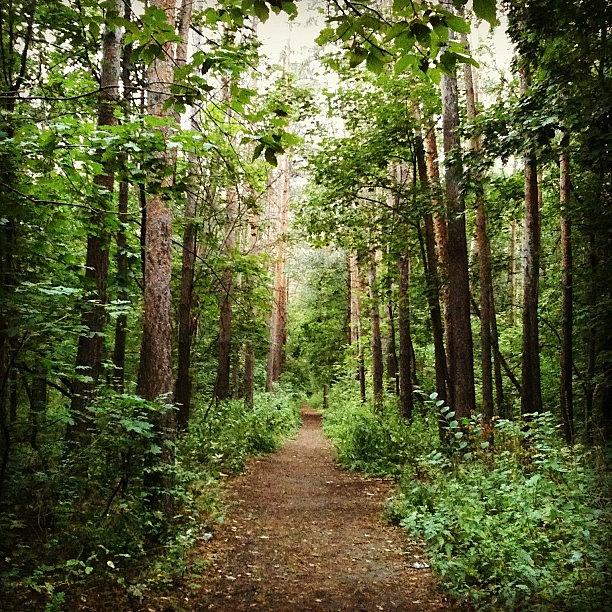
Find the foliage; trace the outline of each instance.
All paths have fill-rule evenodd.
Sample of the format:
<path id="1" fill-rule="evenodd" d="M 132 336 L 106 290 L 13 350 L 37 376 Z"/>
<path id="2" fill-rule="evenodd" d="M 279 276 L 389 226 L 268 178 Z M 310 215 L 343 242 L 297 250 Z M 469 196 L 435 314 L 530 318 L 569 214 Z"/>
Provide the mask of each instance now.
<path id="1" fill-rule="evenodd" d="M 159 413 L 172 408 L 160 404 L 151 404 L 136 396 L 109 394 L 101 396 L 91 408 L 91 426 L 97 432 L 89 444 L 79 444 L 78 448 L 58 447 L 51 434 L 42 439 L 37 453 L 21 448 L 28 460 L 19 463 L 28 467 L 13 477 L 34 491 L 35 499 L 14 500 L 12 512 L 4 513 L 0 525 L 3 558 L 11 565 L 0 577 L 22 603 L 37 594 L 50 602 L 73 596 L 76 589 L 111 583 L 139 598 L 146 590 L 168 583 L 187 569 L 187 553 L 199 538 L 209 539 L 213 521 L 222 519 L 222 510 L 217 491 L 221 476 L 241 472 L 248 456 L 273 451 L 299 424 L 299 397 L 281 388 L 275 394 L 257 393 L 253 410 L 246 410 L 242 401 L 234 400 L 199 412 L 189 433 L 181 439 L 167 444 L 175 448 L 175 460 L 171 466 L 159 461 L 162 450 L 156 443 L 154 427 Z M 150 492 L 146 479 L 156 471 L 171 477 L 157 493 L 172 500 L 174 512 L 170 520 L 148 503 Z M 22 539 L 23 533 L 37 530 L 36 541 Z M 153 541 L 162 541 L 163 547 L 154 546 Z M 43 457 L 49 464 L 40 464 Z"/>
<path id="2" fill-rule="evenodd" d="M 324 413 L 324 431 L 332 439 L 340 462 L 349 468 L 379 475 L 399 475 L 405 466 L 413 464 L 422 452 L 434 447 L 437 436 L 437 427 L 436 420 L 432 415 L 416 414 L 410 425 L 400 416 L 395 399 L 389 399 L 381 413 L 375 413 L 370 404 L 362 404 L 354 381 L 346 380 L 335 385 L 330 392 L 330 409 Z"/>
<path id="3" fill-rule="evenodd" d="M 493 451 L 480 433 L 473 433 L 469 439 L 470 452 L 448 456 L 438 451 L 422 456 L 415 467 L 410 465 L 402 475 L 398 494 L 390 504 L 389 514 L 414 534 L 424 538 L 434 568 L 452 594 L 476 602 L 479 606 L 496 609 L 510 608 L 595 610 L 604 607 L 609 576 L 608 563 L 610 516 L 601 472 L 592 453 L 581 447 L 570 449 L 563 445 L 548 412 L 526 421 L 498 421 L 495 426 Z M 472 431 L 479 432 L 478 422 L 472 421 Z"/>

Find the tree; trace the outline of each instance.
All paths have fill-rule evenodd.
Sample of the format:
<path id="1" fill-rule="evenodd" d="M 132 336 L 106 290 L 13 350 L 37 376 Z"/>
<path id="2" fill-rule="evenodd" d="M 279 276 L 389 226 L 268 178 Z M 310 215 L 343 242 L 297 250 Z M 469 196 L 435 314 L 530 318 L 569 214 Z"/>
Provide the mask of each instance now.
<path id="1" fill-rule="evenodd" d="M 451 404 L 458 417 L 469 416 L 475 405 L 473 361 L 473 349 L 470 316 L 470 297 L 465 215 L 465 208 L 460 186 L 462 172 L 461 155 L 458 131 L 459 123 L 457 81 L 454 71 L 442 75 L 441 85 L 443 109 L 443 134 L 446 172 L 445 179 L 447 225 L 448 232 L 447 257 L 449 327 L 448 331 L 449 370 L 453 391 Z"/>
<path id="2" fill-rule="evenodd" d="M 540 213 L 539 209 L 537 161 L 533 150 L 528 150 L 524 162 L 525 188 L 525 228 L 523 278 L 523 316 L 522 386 L 521 409 L 522 415 L 542 411 L 538 309 L 540 237 Z M 531 84 L 528 66 L 524 66 L 521 72 L 521 90 L 523 95 L 527 95 Z"/>

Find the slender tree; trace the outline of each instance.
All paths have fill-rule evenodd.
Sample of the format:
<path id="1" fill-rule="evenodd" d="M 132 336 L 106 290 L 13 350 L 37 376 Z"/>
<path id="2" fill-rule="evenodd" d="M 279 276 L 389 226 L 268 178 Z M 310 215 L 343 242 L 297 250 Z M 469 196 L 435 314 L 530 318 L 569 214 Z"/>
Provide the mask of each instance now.
<path id="1" fill-rule="evenodd" d="M 470 317 L 470 297 L 464 200 L 460 188 L 462 169 L 459 135 L 459 115 L 457 82 L 456 75 L 452 72 L 443 74 L 441 81 L 443 112 L 443 133 L 445 160 L 445 169 L 446 206 L 448 235 L 448 257 L 447 261 L 449 314 L 448 345 L 450 360 L 450 375 L 453 387 L 452 405 L 458 417 L 469 416 L 475 405 L 474 375 L 473 368 L 473 347 Z"/>
<path id="2" fill-rule="evenodd" d="M 97 193 L 94 194 L 90 224 L 92 229 L 87 238 L 87 247 L 85 267 L 85 282 L 87 293 L 87 301 L 82 313 L 81 322 L 86 332 L 79 337 L 76 361 L 76 372 L 87 377 L 87 381 L 81 378 L 76 379 L 73 386 L 73 397 L 71 406 L 75 423 L 74 429 L 82 431 L 86 426 L 82 410 L 88 402 L 88 397 L 100 376 L 103 358 L 104 332 L 106 321 L 106 310 L 110 244 L 111 234 L 108 228 L 107 216 L 111 206 L 114 185 L 115 173 L 111 162 L 106 162 L 102 173 L 95 176 L 93 182 Z M 116 0 L 108 5 L 105 15 L 105 26 L 102 42 L 102 54 L 97 124 L 100 128 L 118 124 L 115 112 L 120 100 L 119 84 L 121 65 L 121 30 L 114 22 L 122 14 L 123 4 L 121 0 Z"/>
<path id="3" fill-rule="evenodd" d="M 144 285 L 143 308 L 143 334 L 139 375 L 138 391 L 144 398 L 152 400 L 171 394 L 173 385 L 171 349 L 172 345 L 171 316 L 171 236 L 172 214 L 165 193 L 172 184 L 173 156 L 169 149 L 160 154 L 160 164 L 161 176 L 150 177 L 147 185 L 149 196 L 146 202 L 146 223 L 144 237 Z M 147 71 L 148 90 L 147 95 L 149 115 L 166 120 L 171 114 L 165 103 L 169 100 L 174 70 L 174 43 L 170 41 L 162 44 L 163 55 L 152 62 Z M 163 11 L 168 22 L 173 24 L 175 20 L 175 0 L 152 0 L 151 5 Z M 160 426 L 172 428 L 174 423 L 173 413 L 168 411 Z M 166 138 L 169 134 L 169 130 L 166 126 L 158 128 Z"/>
<path id="4" fill-rule="evenodd" d="M 522 381 L 521 412 L 527 414 L 541 411 L 542 407 L 540 368 L 540 353 L 538 319 L 540 235 L 540 217 L 538 187 L 538 172 L 535 152 L 530 148 L 525 157 L 524 167 L 525 181 L 525 223 L 523 275 L 524 280 L 523 293 L 523 308 Z M 531 84 L 528 66 L 524 66 L 521 71 L 521 95 L 527 95 Z"/>
<path id="5" fill-rule="evenodd" d="M 370 304 L 371 338 L 373 399 L 374 409 L 378 411 L 382 410 L 384 390 L 383 385 L 383 362 L 382 343 L 380 321 L 380 303 L 378 291 L 377 269 L 377 265 L 375 253 L 371 253 L 370 257 L 368 275 L 368 280 Z"/>
<path id="6" fill-rule="evenodd" d="M 569 138 L 565 137 L 562 142 L 562 149 L 559 162 L 560 176 L 559 190 L 560 194 L 561 218 L 561 251 L 562 285 L 561 344 L 560 369 L 560 403 L 566 441 L 571 444 L 574 438 L 573 401 L 572 369 L 573 359 L 573 288 L 572 247 L 570 201 L 571 188 L 570 175 Z"/>

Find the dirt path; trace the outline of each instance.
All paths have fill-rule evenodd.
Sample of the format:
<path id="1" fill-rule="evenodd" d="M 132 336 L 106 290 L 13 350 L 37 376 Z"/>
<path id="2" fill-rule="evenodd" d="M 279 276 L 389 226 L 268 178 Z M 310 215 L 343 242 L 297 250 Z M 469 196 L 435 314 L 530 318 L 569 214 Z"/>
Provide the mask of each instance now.
<path id="1" fill-rule="evenodd" d="M 322 433 L 319 415 L 306 409 L 303 413 L 303 425 L 297 437 L 276 454 L 251 462 L 245 474 L 232 481 L 229 488 L 227 520 L 214 539 L 203 548 L 203 553 L 213 563 L 206 571 L 202 590 L 182 603 L 191 610 L 222 610 L 230 612 L 245 610 L 277 611 L 328 610 L 372 611 L 383 610 L 449 610 L 449 605 L 437 590 L 418 546 L 409 541 L 402 530 L 385 524 L 381 519 L 383 504 L 390 493 L 391 483 L 376 479 L 368 479 L 339 469 L 333 462 L 331 445 Z"/>

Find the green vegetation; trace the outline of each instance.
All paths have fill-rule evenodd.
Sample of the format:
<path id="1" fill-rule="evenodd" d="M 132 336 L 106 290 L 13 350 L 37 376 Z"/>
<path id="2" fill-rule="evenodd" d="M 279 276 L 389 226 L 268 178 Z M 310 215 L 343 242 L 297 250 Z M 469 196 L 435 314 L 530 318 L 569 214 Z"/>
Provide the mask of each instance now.
<path id="1" fill-rule="evenodd" d="M 305 0 L 217 0 L 203 4 L 189 0 L 0 0 L 0 560 L 1 590 L 13 610 L 29 606 L 60 610 L 93 605 L 103 593 L 134 605 L 203 569 L 190 555 L 224 513 L 219 489 L 253 455 L 273 451 L 296 430 L 304 397 L 325 412 L 325 429 L 345 467 L 398 479 L 388 515 L 426 542 L 433 567 L 450 593 L 486 609 L 599 609 L 605 605 L 610 525 L 608 475 L 612 427 L 612 250 L 611 93 L 612 89 L 611 16 L 608 0 L 461 0 L 325 1 L 311 13 Z M 306 26 L 310 17 L 321 26 L 306 51 L 267 58 L 269 16 Z"/>
<path id="2" fill-rule="evenodd" d="M 168 410 L 168 406 L 148 403 L 136 396 L 107 394 L 91 406 L 92 424 L 97 434 L 89 445 L 80 445 L 78 455 L 58 445 L 53 431 L 40 436 L 38 454 L 29 456 L 22 473 L 14 476 L 24 488 L 32 489 L 34 499 L 14 500 L 12 511 L 2 514 L 0 528 L 4 534 L 3 554 L 12 569 L 1 574 L 9 588 L 16 587 L 27 602 L 23 588 L 45 596 L 49 602 L 62 603 L 67 593 L 72 597 L 84 586 L 112 584 L 139 598 L 146 590 L 163 588 L 190 570 L 189 551 L 197 542 L 209 538 L 215 522 L 223 520 L 224 509 L 219 494 L 223 476 L 240 473 L 250 456 L 273 451 L 297 430 L 301 398 L 280 388 L 275 394 L 257 393 L 253 410 L 245 411 L 243 401 L 229 401 L 213 410 L 200 410 L 188 434 L 175 441 L 174 461 L 171 467 L 162 467 L 153 460 L 161 453 L 153 431 L 156 412 Z M 168 500 L 174 513 L 170 522 L 158 511 L 151 511 L 146 493 L 156 475 L 163 477 L 154 493 Z M 23 536 L 33 523 L 38 525 L 37 538 Z"/>
<path id="3" fill-rule="evenodd" d="M 383 414 L 374 414 L 371 406 L 361 404 L 354 384 L 345 382 L 330 397 L 330 408 L 325 414 L 325 431 L 334 442 L 340 462 L 350 468 L 398 478 L 398 490 L 386 509 L 390 519 L 424 540 L 431 564 L 443 585 L 455 598 L 468 600 L 485 609 L 555 609 L 588 610 L 604 609 L 608 598 L 611 513 L 606 495 L 609 485 L 603 457 L 580 446 L 566 448 L 550 413 L 544 413 L 524 421 L 497 420 L 493 433 L 493 444 L 484 438 L 481 420 L 472 419 L 459 429 L 447 406 L 441 410 L 449 442 L 440 445 L 435 420 L 435 400 L 426 400 L 410 424 L 403 421 L 395 405 L 387 405 Z"/>

